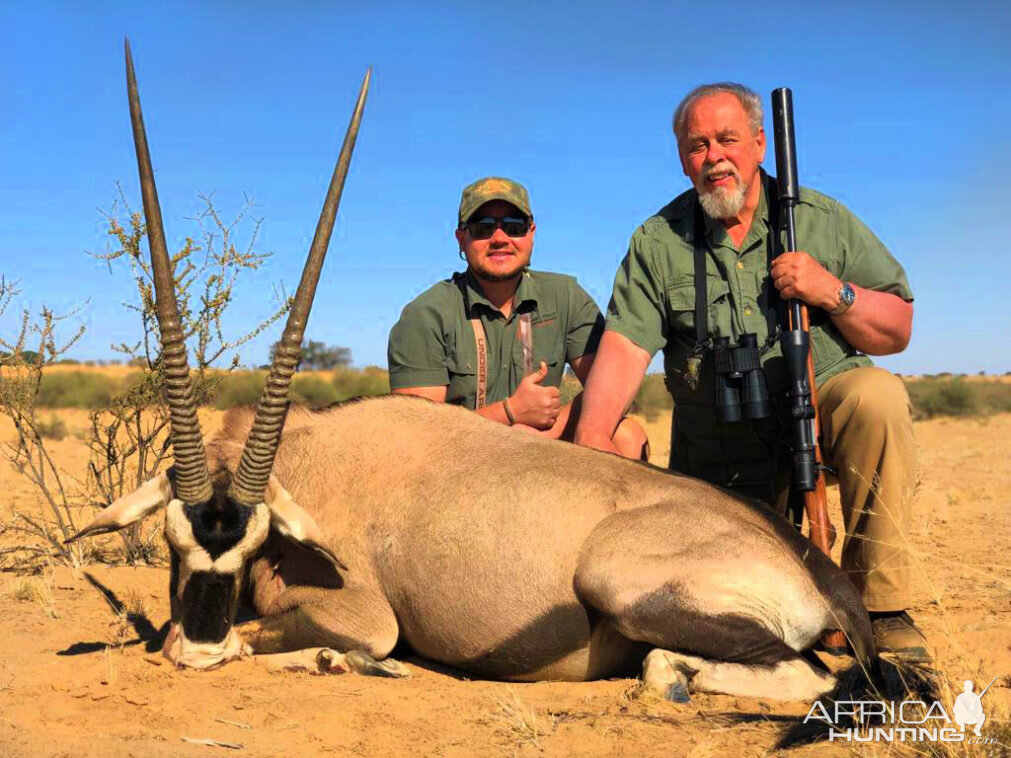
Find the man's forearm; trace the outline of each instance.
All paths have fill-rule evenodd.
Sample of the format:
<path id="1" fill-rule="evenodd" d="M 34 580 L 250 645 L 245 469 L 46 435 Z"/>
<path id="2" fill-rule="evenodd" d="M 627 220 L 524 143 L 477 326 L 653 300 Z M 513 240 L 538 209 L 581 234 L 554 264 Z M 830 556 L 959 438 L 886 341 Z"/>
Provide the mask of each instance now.
<path id="1" fill-rule="evenodd" d="M 504 404 L 505 401 L 499 401 L 475 410 L 477 414 L 488 419 L 507 425 L 511 425 L 508 417 L 505 411 Z"/>
<path id="2" fill-rule="evenodd" d="M 595 438 L 611 438 L 621 419 L 634 399 L 651 357 L 648 352 L 617 332 L 606 331 L 602 338 L 586 383 L 583 395 L 582 407 L 575 437 L 576 444 L 583 444 Z"/>
<path id="3" fill-rule="evenodd" d="M 834 324 L 853 347 L 870 355 L 887 355 L 901 352 L 909 343 L 912 327 L 913 305 L 894 294 L 865 289 L 853 285 L 856 295 L 853 305 L 845 313 L 831 317 Z"/>

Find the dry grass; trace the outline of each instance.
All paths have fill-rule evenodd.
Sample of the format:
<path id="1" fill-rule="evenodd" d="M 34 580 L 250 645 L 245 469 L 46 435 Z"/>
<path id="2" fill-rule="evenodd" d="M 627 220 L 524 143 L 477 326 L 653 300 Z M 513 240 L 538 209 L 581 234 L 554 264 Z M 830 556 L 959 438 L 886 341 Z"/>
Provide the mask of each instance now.
<path id="1" fill-rule="evenodd" d="M 966 728 L 966 742 L 866 743 L 853 748 L 853 755 L 881 758 L 888 756 L 923 756 L 931 758 L 986 758 L 1011 755 L 1011 710 L 1002 700 L 992 697 L 983 704 L 986 717 L 982 738 L 994 741 L 987 744 L 969 744 L 967 740 L 974 736 L 971 727 Z M 1011 567 L 1004 565 L 969 566 L 965 561 L 949 561 L 936 554 L 916 549 L 907 535 L 903 535 L 903 546 L 910 557 L 914 582 L 927 589 L 931 601 L 939 610 L 939 620 L 946 637 L 954 639 L 955 618 L 946 608 L 943 597 L 947 594 L 943 579 L 951 569 L 961 569 L 994 586 L 1002 586 L 1011 595 Z M 952 717 L 954 700 L 962 690 L 962 682 L 970 677 L 980 691 L 999 672 L 985 671 L 978 655 L 973 655 L 959 646 L 948 656 L 935 655 L 930 673 L 935 697 L 944 707 L 948 715 Z M 894 519 L 892 510 L 882 501 L 876 481 L 869 485 L 878 500 L 878 516 Z M 957 506 L 960 501 L 958 494 L 948 491 L 946 497 L 948 506 Z M 923 526 L 923 536 L 929 537 L 935 525 L 935 521 L 927 520 Z M 937 721 L 924 724 L 942 727 L 957 725 Z M 913 690 L 906 699 L 920 699 Z M 997 683 L 1002 681 L 998 674 Z"/>
<path id="2" fill-rule="evenodd" d="M 59 620 L 60 616 L 56 609 L 55 601 L 50 580 L 39 576 L 24 576 L 16 577 L 10 581 L 4 591 L 4 595 L 19 603 L 26 603 L 38 606 L 48 618 Z"/>
<path id="3" fill-rule="evenodd" d="M 109 626 L 108 639 L 110 648 L 122 649 L 126 643 L 136 636 L 136 618 L 148 618 L 148 607 L 147 602 L 143 594 L 136 590 L 128 590 L 119 604 L 115 605 L 110 602 L 110 607 L 115 615 Z"/>
<path id="4" fill-rule="evenodd" d="M 533 706 L 523 703 L 513 688 L 507 688 L 507 695 L 489 694 L 495 706 L 491 719 L 498 727 L 497 732 L 518 746 L 529 744 L 539 748 L 541 739 L 554 729 L 556 719 L 550 714 L 540 715 Z"/>

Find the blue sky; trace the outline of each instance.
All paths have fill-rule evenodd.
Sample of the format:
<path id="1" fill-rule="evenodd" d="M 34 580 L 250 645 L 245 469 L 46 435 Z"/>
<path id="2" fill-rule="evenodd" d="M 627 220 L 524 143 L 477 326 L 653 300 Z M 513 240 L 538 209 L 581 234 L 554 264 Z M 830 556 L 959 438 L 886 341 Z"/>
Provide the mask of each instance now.
<path id="1" fill-rule="evenodd" d="M 110 344 L 137 340 L 140 324 L 120 303 L 131 294 L 129 280 L 85 254 L 105 251 L 102 209 L 111 207 L 120 180 L 130 201 L 140 206 L 125 92 L 122 39 L 130 36 L 170 248 L 193 233 L 199 193 L 212 193 L 224 216 L 239 210 L 244 194 L 253 198 L 264 221 L 259 248 L 275 255 L 240 287 L 225 331 L 235 334 L 271 309 L 273 282 L 295 287 L 361 77 L 372 63 L 374 84 L 307 336 L 352 348 L 356 365 L 384 364 L 387 333 L 408 300 L 460 266 L 453 234 L 460 189 L 479 175 L 506 175 L 527 184 L 538 225 L 534 267 L 574 274 L 602 307 L 607 302 L 614 273 L 635 227 L 689 184 L 681 173 L 668 121 L 677 99 L 699 82 L 741 80 L 765 96 L 778 85 L 794 91 L 801 182 L 842 200 L 873 229 L 905 266 L 916 296 L 914 338 L 907 352 L 880 362 L 900 372 L 1003 372 L 1011 370 L 1009 255 L 999 231 L 1011 205 L 1011 45 L 1011 5 L 1004 3 L 536 3 L 251 3 L 5 3 L 1 9 L 0 88 L 4 95 L 0 125 L 0 273 L 21 282 L 20 304 L 65 310 L 89 300 L 81 316 L 89 329 L 71 357 L 110 358 Z M 262 363 L 279 326 L 241 350 L 243 363 Z M 10 337 L 17 323 L 10 312 L 0 320 L 0 335 Z"/>

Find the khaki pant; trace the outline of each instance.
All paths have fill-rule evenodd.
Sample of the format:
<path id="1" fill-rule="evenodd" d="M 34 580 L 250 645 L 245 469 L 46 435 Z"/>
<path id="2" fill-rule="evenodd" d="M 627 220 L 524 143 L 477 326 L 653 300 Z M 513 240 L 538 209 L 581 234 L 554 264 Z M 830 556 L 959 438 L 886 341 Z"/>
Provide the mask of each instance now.
<path id="1" fill-rule="evenodd" d="M 846 371 L 824 382 L 818 391 L 819 414 L 823 453 L 827 463 L 837 467 L 845 530 L 841 565 L 861 591 L 864 602 L 869 611 L 905 610 L 910 604 L 909 582 L 910 574 L 908 537 L 917 472 L 917 461 L 908 394 L 902 381 L 892 373 L 876 367 L 861 367 Z"/>

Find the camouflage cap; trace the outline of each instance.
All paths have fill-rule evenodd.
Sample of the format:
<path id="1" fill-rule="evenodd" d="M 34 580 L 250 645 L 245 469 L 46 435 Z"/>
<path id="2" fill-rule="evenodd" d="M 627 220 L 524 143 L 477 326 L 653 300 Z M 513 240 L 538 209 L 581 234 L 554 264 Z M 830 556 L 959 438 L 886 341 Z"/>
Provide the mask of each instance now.
<path id="1" fill-rule="evenodd" d="M 528 217 L 532 217 L 529 198 L 526 189 L 519 183 L 509 179 L 500 177 L 487 177 L 477 180 L 463 189 L 458 216 L 459 223 L 463 223 L 472 216 L 474 212 L 484 204 L 493 200 L 503 200 L 513 205 Z"/>

